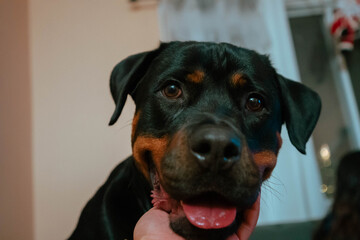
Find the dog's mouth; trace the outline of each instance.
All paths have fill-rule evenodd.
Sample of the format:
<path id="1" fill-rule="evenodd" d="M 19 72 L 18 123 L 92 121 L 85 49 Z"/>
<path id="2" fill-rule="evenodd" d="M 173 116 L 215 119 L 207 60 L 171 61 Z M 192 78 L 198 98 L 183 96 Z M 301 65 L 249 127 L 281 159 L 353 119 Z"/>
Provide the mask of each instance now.
<path id="1" fill-rule="evenodd" d="M 187 201 L 181 201 L 183 210 L 187 219 L 190 223 L 196 227 L 203 229 L 219 229 L 229 227 L 235 220 L 237 212 L 237 208 L 218 195 L 213 193 L 205 194 L 198 197 L 193 198 Z"/>
<path id="2" fill-rule="evenodd" d="M 161 209 L 169 213 L 170 221 L 179 222 L 175 224 L 180 224 L 182 229 L 185 223 L 191 230 L 195 230 L 201 234 L 208 231 L 212 233 L 230 236 L 234 234 L 243 221 L 252 221 L 248 219 L 244 219 L 244 209 L 239 208 L 236 204 L 232 203 L 218 193 L 212 192 L 205 193 L 198 196 L 195 196 L 185 200 L 175 200 L 165 191 L 160 182 L 158 173 L 153 167 L 151 173 L 151 178 L 153 185 L 153 190 L 151 195 L 152 199 L 152 203 L 154 207 Z"/>

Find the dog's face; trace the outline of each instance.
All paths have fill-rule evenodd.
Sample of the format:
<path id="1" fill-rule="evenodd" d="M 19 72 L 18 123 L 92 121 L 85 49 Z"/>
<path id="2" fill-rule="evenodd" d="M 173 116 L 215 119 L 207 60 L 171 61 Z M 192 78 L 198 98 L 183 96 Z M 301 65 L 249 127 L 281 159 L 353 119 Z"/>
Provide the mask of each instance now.
<path id="1" fill-rule="evenodd" d="M 243 212 L 255 202 L 259 195 L 261 183 L 269 177 L 276 164 L 277 155 L 281 145 L 280 131 L 282 123 L 286 122 L 290 138 L 293 144 L 299 151 L 304 153 L 306 143 L 314 127 L 320 113 L 320 101 L 316 93 L 302 85 L 283 78 L 276 73 L 266 56 L 260 55 L 252 51 L 227 44 L 199 43 L 195 42 L 174 42 L 161 45 L 157 50 L 132 56 L 119 63 L 114 69 L 111 79 L 111 90 L 117 106 L 110 123 L 114 123 L 120 114 L 127 94 L 131 94 L 136 104 L 136 113 L 133 121 L 132 138 L 133 155 L 139 169 L 154 186 L 153 201 L 154 205 L 170 213 L 171 228 L 177 233 L 187 238 L 196 239 L 221 239 L 235 232 L 243 220 Z"/>

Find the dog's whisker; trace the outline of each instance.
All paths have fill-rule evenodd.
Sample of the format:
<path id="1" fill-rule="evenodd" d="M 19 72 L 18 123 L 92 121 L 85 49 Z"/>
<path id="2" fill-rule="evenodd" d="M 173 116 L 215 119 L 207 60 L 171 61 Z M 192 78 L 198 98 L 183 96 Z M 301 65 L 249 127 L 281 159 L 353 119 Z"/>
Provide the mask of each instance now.
<path id="1" fill-rule="evenodd" d="M 131 123 L 127 123 L 129 124 L 126 124 L 120 127 L 121 130 L 130 126 L 131 126 Z"/>
<path id="2" fill-rule="evenodd" d="M 263 190 L 267 190 L 267 192 L 268 192 L 278 199 L 280 200 L 280 196 L 282 196 L 281 192 L 272 187 L 273 186 L 267 185 L 263 185 Z"/>
<path id="3" fill-rule="evenodd" d="M 126 128 L 131 127 L 132 123 L 133 122 L 129 121 L 127 122 L 122 125 L 120 125 L 115 127 L 116 130 L 122 130 Z"/>
<path id="4" fill-rule="evenodd" d="M 262 187 L 263 189 L 271 194 L 279 200 L 280 200 L 280 197 L 283 196 L 283 191 L 279 190 L 279 186 L 280 187 L 286 192 L 286 190 L 285 186 L 281 180 L 279 178 L 272 176 L 271 179 L 273 179 L 277 180 L 278 183 L 276 183 L 270 180 L 270 179 L 263 183 Z"/>

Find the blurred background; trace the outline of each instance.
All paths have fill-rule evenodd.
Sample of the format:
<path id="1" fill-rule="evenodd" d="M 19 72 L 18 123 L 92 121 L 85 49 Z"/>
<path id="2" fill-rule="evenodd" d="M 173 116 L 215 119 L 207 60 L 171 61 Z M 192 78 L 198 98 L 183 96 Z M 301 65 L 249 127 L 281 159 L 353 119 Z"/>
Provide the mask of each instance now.
<path id="1" fill-rule="evenodd" d="M 307 155 L 302 155 L 290 144 L 285 127 L 282 132 L 284 144 L 279 156 L 278 164 L 272 176 L 263 186 L 259 229 L 269 227 L 275 231 L 273 226 L 311 223 L 322 218 L 330 206 L 334 192 L 334 170 L 340 157 L 350 150 L 360 148 L 360 122 L 359 117 L 360 95 L 360 47 L 359 28 L 360 18 L 359 1 L 353 0 L 182 0 L 110 0 L 106 1 L 90 0 L 68 0 L 58 1 L 36 0 L 0 0 L 0 239 L 35 240 L 64 239 L 73 231 L 83 206 L 106 179 L 112 168 L 131 153 L 130 139 L 131 123 L 135 108 L 133 102 L 129 99 L 118 122 L 112 128 L 107 125 L 114 107 L 109 88 L 109 76 L 113 66 L 128 55 L 156 48 L 160 41 L 185 40 L 228 42 L 269 54 L 274 65 L 281 74 L 296 81 L 301 81 L 315 90 L 321 95 L 323 103 L 322 115 L 307 148 Z M 289 239 L 295 239 L 293 234 Z"/>

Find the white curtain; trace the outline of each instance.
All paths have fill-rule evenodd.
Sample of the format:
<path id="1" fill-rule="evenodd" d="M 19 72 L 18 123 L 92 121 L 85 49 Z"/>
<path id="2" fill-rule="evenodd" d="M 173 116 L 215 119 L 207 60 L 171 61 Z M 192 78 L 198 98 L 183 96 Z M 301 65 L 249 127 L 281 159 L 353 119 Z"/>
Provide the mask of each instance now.
<path id="1" fill-rule="evenodd" d="M 235 0 L 228 0 L 224 1 L 218 0 L 161 0 L 159 5 L 160 33 L 162 41 L 180 40 L 212 41 L 215 42 L 227 42 L 264 52 L 269 49 L 270 43 L 265 25 L 264 19 L 261 14 L 258 4 L 258 0 L 247 0 L 243 1 Z"/>
<path id="2" fill-rule="evenodd" d="M 287 19 L 285 6 L 283 0 L 169 0 L 161 0 L 158 8 L 161 40 L 165 42 L 175 40 L 188 40 L 222 42 L 228 42 L 236 45 L 253 49 L 261 53 L 270 54 L 271 59 L 277 70 L 283 75 L 295 80 L 299 80 L 299 75 Z M 259 224 L 268 224 L 303 221 L 322 218 L 327 210 L 329 203 L 320 192 L 321 181 L 315 157 L 315 153 L 311 141 L 307 144 L 307 156 L 301 155 L 291 144 L 284 126 L 282 133 L 284 143 L 279 155 L 278 162 L 271 178 L 262 187 L 262 198 Z"/>

